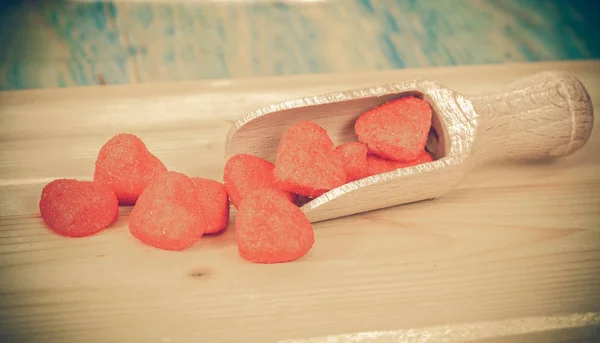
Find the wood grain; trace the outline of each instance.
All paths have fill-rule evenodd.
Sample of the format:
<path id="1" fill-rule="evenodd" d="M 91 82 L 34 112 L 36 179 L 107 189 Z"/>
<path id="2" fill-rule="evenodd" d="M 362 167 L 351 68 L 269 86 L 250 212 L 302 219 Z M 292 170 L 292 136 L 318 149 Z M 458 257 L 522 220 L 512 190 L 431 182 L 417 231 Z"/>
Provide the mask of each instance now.
<path id="1" fill-rule="evenodd" d="M 588 93 L 579 80 L 569 73 L 546 71 L 512 83 L 508 91 L 500 91 L 473 99 L 472 103 L 475 111 L 481 117 L 478 132 L 476 152 L 479 162 L 502 159 L 510 159 L 514 160 L 554 158 L 570 155 L 580 149 L 588 140 L 593 128 L 594 120 L 592 103 Z"/>
<path id="2" fill-rule="evenodd" d="M 481 93 L 526 75 L 548 69 L 566 70 L 579 78 L 589 91 L 594 105 L 600 102 L 600 61 L 577 62 L 402 70 L 393 72 L 210 81 L 130 86 L 97 87 L 0 93 L 0 318 L 0 340 L 24 342 L 262 342 L 322 340 L 374 342 L 403 341 L 403 333 L 411 332 L 423 342 L 441 327 L 459 333 L 453 341 L 476 339 L 498 342 L 541 341 L 551 336 L 556 341 L 589 341 L 600 338 L 598 315 L 600 311 L 600 164 L 600 132 L 595 128 L 587 144 L 574 155 L 550 162 L 497 162 L 478 167 L 445 197 L 315 224 L 316 243 L 310 254 L 295 263 L 268 266 L 245 263 L 236 253 L 233 223 L 223 235 L 204 238 L 190 250 L 176 253 L 154 249 L 137 242 L 127 231 L 128 208 L 123 207 L 117 223 L 100 234 L 83 239 L 68 239 L 54 236 L 43 225 L 37 211 L 40 191 L 46 182 L 57 177 L 91 178 L 96 153 L 103 142 L 116 132 L 138 133 L 170 169 L 221 180 L 225 153 L 224 144 L 229 127 L 239 116 L 276 101 L 416 78 L 434 79 L 461 93 Z M 521 326 L 518 332 L 509 330 L 511 322 Z"/>
<path id="3" fill-rule="evenodd" d="M 592 58 L 600 58 L 600 45 L 596 37 L 598 5 L 595 1 L 440 0 L 436 1 L 340 0 L 314 1 L 280 0 L 242 0 L 128 1 L 7 0 L 0 4 L 0 41 L 5 48 L 0 51 L 0 90 L 165 81 L 341 72 L 421 67 Z"/>

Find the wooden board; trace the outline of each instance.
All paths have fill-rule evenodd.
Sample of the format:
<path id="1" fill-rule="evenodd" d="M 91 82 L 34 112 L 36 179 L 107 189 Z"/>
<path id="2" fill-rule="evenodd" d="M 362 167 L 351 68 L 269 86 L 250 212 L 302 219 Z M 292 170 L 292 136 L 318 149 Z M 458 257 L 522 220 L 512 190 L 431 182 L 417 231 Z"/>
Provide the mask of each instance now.
<path id="1" fill-rule="evenodd" d="M 283 75 L 494 63 L 600 58 L 600 46 L 596 37 L 598 5 L 595 1 L 537 1 L 499 0 L 427 1 L 349 0 L 337 1 L 253 0 L 218 1 L 208 0 L 159 1 L 34 1 L 6 0 L 0 3 L 0 42 L 4 48 L 0 53 L 0 90 L 164 81 L 176 81 L 236 77 Z"/>
<path id="2" fill-rule="evenodd" d="M 600 337 L 600 132 L 597 124 L 587 145 L 577 153 L 561 160 L 533 163 L 500 162 L 476 168 L 453 192 L 438 200 L 406 205 L 315 224 L 316 244 L 308 256 L 294 263 L 261 266 L 242 261 L 237 254 L 232 225 L 223 235 L 205 238 L 191 249 L 183 252 L 160 251 L 137 242 L 127 231 L 128 208 L 122 208 L 117 224 L 97 235 L 77 240 L 54 236 L 41 222 L 37 207 L 41 188 L 54 177 L 91 178 L 97 149 L 115 132 L 130 132 L 140 135 L 151 149 L 171 169 L 192 175 L 221 179 L 224 156 L 224 143 L 230 124 L 242 114 L 275 101 L 415 78 L 434 79 L 462 93 L 479 93 L 544 69 L 568 70 L 581 79 L 596 105 L 600 102 L 600 61 L 576 62 L 401 70 L 392 72 L 210 81 L 181 83 L 0 92 L 0 341 L 26 342 L 303 342 L 307 341 L 356 342 L 525 341 L 585 341 Z"/>

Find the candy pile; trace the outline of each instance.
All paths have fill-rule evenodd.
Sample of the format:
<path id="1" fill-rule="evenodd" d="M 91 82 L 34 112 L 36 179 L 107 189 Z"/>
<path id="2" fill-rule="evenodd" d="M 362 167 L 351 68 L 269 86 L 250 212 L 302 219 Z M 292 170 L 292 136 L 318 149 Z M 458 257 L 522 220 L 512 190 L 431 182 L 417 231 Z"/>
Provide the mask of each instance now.
<path id="1" fill-rule="evenodd" d="M 62 179 L 52 181 L 43 188 L 39 205 L 42 218 L 50 229 L 63 236 L 80 237 L 92 235 L 111 225 L 116 220 L 119 206 L 134 206 L 129 217 L 129 229 L 132 236 L 147 245 L 166 250 L 183 250 L 191 247 L 206 234 L 213 234 L 225 230 L 230 222 L 230 201 L 237 209 L 235 234 L 239 255 L 245 260 L 257 263 L 277 263 L 293 261 L 306 255 L 315 242 L 312 225 L 295 202 L 299 198 L 312 199 L 344 184 L 377 174 L 432 161 L 432 156 L 424 149 L 432 122 L 432 111 L 427 101 L 414 97 L 404 97 L 386 103 L 361 114 L 354 124 L 358 142 L 347 142 L 336 147 L 324 128 L 311 121 L 300 121 L 289 127 L 281 138 L 274 163 L 249 154 L 239 154 L 231 157 L 225 165 L 222 183 L 215 180 L 189 176 L 170 170 L 149 150 L 141 139 L 131 134 L 118 134 L 106 142 L 100 149 L 95 166 L 93 181 Z"/>

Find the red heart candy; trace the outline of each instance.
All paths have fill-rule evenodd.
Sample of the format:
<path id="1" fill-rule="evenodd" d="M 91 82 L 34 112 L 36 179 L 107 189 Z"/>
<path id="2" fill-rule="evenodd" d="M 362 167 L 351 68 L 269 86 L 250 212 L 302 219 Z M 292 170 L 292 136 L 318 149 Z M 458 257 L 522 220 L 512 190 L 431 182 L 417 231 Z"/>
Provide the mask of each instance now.
<path id="1" fill-rule="evenodd" d="M 271 189 L 263 189 L 252 193 L 243 199 L 236 217 L 236 238 L 239 255 L 246 260 L 255 263 L 279 263 L 292 261 L 300 258 L 307 254 L 314 244 L 314 232 L 311 224 L 302 211 L 285 197 L 282 193 Z"/>
<path id="2" fill-rule="evenodd" d="M 368 168 L 367 155 L 368 152 L 365 144 L 358 142 L 348 142 L 337 147 L 337 150 L 341 155 L 344 162 L 344 167 L 346 171 L 348 182 L 358 180 L 369 176 Z"/>
<path id="3" fill-rule="evenodd" d="M 282 137 L 278 148 L 274 172 L 277 183 L 280 189 L 311 198 L 317 197 L 330 190 L 346 183 L 347 179 L 343 161 L 340 154 L 336 152 L 335 146 L 325 130 L 314 122 L 308 121 L 302 121 L 295 124 L 286 131 Z"/>
<path id="4" fill-rule="evenodd" d="M 129 228 L 132 235 L 143 243 L 165 250 L 183 250 L 189 248 L 199 240 L 207 229 L 207 220 L 202 203 L 198 201 L 200 197 L 200 192 L 192 179 L 181 173 L 170 171 L 161 174 L 148 185 L 140 196 L 129 217 Z"/>
<path id="5" fill-rule="evenodd" d="M 259 157 L 247 154 L 237 154 L 229 158 L 225 166 L 223 179 L 225 187 L 230 198 L 235 207 L 238 208 L 242 200 L 247 194 L 259 189 L 278 189 L 274 175 L 274 164 Z M 289 200 L 293 202 L 296 198 L 296 195 L 280 190 L 281 193 L 286 195 Z"/>
<path id="6" fill-rule="evenodd" d="M 70 179 L 58 179 L 49 183 L 43 188 L 39 204 L 41 217 L 51 230 L 60 235 L 72 237 L 80 237 L 89 236 L 102 230 L 114 222 L 118 214 L 119 207 L 117 198 L 112 190 L 106 187 L 90 181 L 82 181 Z"/>
<path id="7" fill-rule="evenodd" d="M 369 175 L 375 175 L 387 172 L 420 164 L 427 163 L 433 161 L 432 156 L 426 151 L 422 151 L 422 154 L 416 159 L 412 161 L 408 162 L 402 162 L 391 160 L 385 159 L 381 157 L 374 155 L 367 155 L 368 169 Z"/>
<path id="8" fill-rule="evenodd" d="M 205 221 L 207 226 L 203 234 L 208 234 L 220 232 L 226 228 L 229 222 L 230 206 L 230 200 L 227 192 L 223 184 L 217 181 L 209 179 L 197 177 L 193 177 L 191 181 L 196 185 L 199 197 L 198 200 L 203 208 L 204 209 Z"/>
<path id="9" fill-rule="evenodd" d="M 432 120 L 432 109 L 426 101 L 415 97 L 404 97 L 385 103 L 362 114 L 355 122 L 355 131 L 359 141 L 365 143 L 371 153 L 389 159 L 399 161 L 411 161 L 417 159 L 425 147 Z"/>
<path id="10" fill-rule="evenodd" d="M 114 191 L 121 205 L 134 205 L 146 186 L 160 173 L 166 172 L 167 168 L 158 158 L 148 151 L 146 146 L 141 139 L 134 135 L 130 134 L 118 134 L 113 137 L 104 144 L 99 152 L 95 166 L 94 177 L 94 181 L 108 187 Z"/>

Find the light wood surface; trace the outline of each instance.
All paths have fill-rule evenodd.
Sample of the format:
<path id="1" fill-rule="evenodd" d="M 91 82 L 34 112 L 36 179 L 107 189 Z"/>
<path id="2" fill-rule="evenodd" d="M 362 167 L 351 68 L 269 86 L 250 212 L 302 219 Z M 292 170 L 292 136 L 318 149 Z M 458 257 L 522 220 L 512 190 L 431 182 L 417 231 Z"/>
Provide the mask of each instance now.
<path id="1" fill-rule="evenodd" d="M 550 162 L 499 162 L 477 167 L 443 198 L 395 207 L 315 224 L 315 245 L 306 257 L 293 263 L 260 266 L 242 261 L 237 254 L 232 226 L 222 235 L 204 238 L 187 252 L 161 251 L 138 243 L 127 231 L 128 208 L 123 207 L 117 223 L 98 235 L 81 239 L 67 239 L 53 235 L 43 226 L 36 207 L 44 184 L 57 177 L 91 178 L 95 157 L 101 145 L 116 132 L 137 133 L 170 169 L 220 180 L 225 160 L 224 144 L 230 125 L 243 114 L 277 101 L 417 78 L 433 79 L 459 92 L 483 94 L 497 86 L 535 72 L 551 69 L 565 70 L 578 77 L 589 91 L 597 113 L 600 100 L 600 61 L 405 70 L 394 72 L 211 81 L 187 83 L 38 90 L 0 93 L 0 340 L 14 342 L 342 342 L 437 342 L 479 340 L 487 342 L 590 341 L 600 337 L 600 132 L 596 126 L 587 144 L 575 154 Z"/>
<path id="2" fill-rule="evenodd" d="M 336 145 L 357 140 L 354 125 L 360 115 L 388 101 L 406 96 L 413 96 L 425 99 L 433 109 L 431 125 L 438 138 L 433 155 L 434 161 L 360 179 L 332 189 L 301 207 L 311 223 L 397 205 L 441 197 L 450 190 L 479 162 L 507 159 L 514 160 L 533 160 L 563 157 L 576 152 L 587 142 L 593 128 L 593 108 L 588 92 L 578 79 L 569 73 L 548 70 L 523 77 L 506 85 L 498 85 L 486 95 L 478 95 L 473 100 L 431 80 L 412 80 L 293 99 L 267 105 L 240 118 L 232 126 L 226 142 L 226 159 L 235 154 L 251 154 L 275 163 L 277 149 L 284 133 L 299 120 L 309 120 L 324 128 Z"/>

